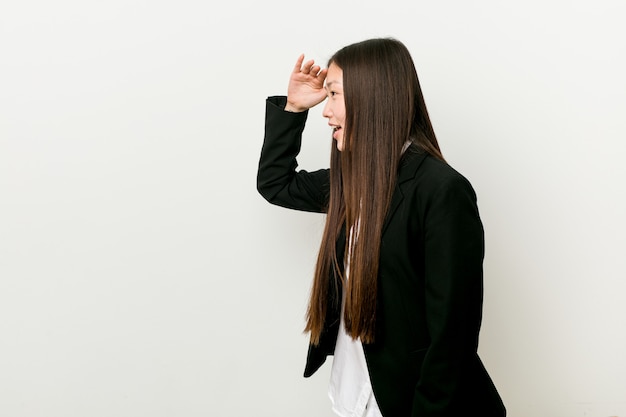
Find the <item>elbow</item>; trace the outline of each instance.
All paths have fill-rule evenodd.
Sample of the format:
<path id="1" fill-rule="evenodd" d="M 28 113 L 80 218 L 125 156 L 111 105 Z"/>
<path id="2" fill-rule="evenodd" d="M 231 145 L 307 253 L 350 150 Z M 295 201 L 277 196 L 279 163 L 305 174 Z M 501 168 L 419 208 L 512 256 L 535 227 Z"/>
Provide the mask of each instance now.
<path id="1" fill-rule="evenodd" d="M 267 201 L 271 203 L 275 194 L 272 191 L 272 187 L 265 181 L 264 181 L 259 178 L 257 178 L 256 185 L 257 192 Z"/>
<path id="2" fill-rule="evenodd" d="M 263 198 L 267 200 L 268 199 L 267 196 L 268 192 L 267 188 L 264 183 L 257 179 L 256 183 L 256 187 L 257 191 Z"/>

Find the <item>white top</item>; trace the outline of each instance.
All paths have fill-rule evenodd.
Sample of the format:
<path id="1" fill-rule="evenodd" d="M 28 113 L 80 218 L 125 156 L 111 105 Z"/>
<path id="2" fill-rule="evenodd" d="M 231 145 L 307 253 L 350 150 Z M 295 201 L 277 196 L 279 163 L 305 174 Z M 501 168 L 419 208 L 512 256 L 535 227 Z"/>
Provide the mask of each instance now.
<path id="1" fill-rule="evenodd" d="M 354 340 L 346 333 L 344 321 L 345 294 L 342 301 L 342 307 L 339 331 L 335 348 L 328 395 L 332 403 L 332 409 L 339 417 L 383 417 L 374 397 L 364 352 L 360 339 Z M 349 251 L 354 237 L 351 228 L 349 243 Z M 346 279 L 349 272 L 349 265 L 346 263 Z"/>
<path id="2" fill-rule="evenodd" d="M 339 417 L 382 417 L 374 396 L 368 371 L 363 348 L 360 340 L 354 340 L 346 333 L 342 317 L 339 332 L 335 349 L 328 393 L 332 403 L 332 409 Z"/>

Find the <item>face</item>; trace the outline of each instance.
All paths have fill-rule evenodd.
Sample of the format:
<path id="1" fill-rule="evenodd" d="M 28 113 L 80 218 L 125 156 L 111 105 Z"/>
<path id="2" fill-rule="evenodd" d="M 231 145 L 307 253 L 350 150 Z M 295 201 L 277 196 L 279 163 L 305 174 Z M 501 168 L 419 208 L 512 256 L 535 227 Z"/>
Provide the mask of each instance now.
<path id="1" fill-rule="evenodd" d="M 328 98 L 323 111 L 323 117 L 327 118 L 329 126 L 333 129 L 333 137 L 336 141 L 338 150 L 342 151 L 344 148 L 345 106 L 343 91 L 343 71 L 335 64 L 331 63 L 328 69 L 325 86 Z"/>

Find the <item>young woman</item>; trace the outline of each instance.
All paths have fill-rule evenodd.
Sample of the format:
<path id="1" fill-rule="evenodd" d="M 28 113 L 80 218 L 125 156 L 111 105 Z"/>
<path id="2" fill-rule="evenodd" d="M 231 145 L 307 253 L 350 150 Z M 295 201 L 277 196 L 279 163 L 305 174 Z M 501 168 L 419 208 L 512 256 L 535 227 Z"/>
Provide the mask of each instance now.
<path id="1" fill-rule="evenodd" d="M 430 416 L 504 416 L 506 408 L 477 354 L 482 308 L 483 231 L 473 188 L 467 180 L 444 161 L 428 115 L 412 58 L 403 43 L 393 39 L 372 39 L 344 47 L 333 55 L 326 70 L 300 55 L 290 78 L 287 97 L 269 97 L 266 104 L 265 137 L 258 168 L 257 189 L 270 203 L 298 210 L 326 213 L 326 222 L 317 262 L 305 327 L 310 334 L 310 344 L 304 377 L 312 375 L 330 355 L 334 355 L 329 392 L 335 412 L 341 416 L 425 417 Z M 295 170 L 308 109 L 325 100 L 323 115 L 332 129 L 333 144 L 329 168 L 312 172 Z"/>

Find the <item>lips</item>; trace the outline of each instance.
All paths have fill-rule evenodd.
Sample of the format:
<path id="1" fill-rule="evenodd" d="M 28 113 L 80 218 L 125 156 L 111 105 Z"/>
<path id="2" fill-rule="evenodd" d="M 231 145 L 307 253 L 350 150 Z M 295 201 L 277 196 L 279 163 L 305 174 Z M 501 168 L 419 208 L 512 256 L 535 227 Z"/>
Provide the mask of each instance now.
<path id="1" fill-rule="evenodd" d="M 338 135 L 342 134 L 341 133 L 342 128 L 339 126 L 334 126 L 333 129 L 333 133 L 332 135 L 334 139 L 338 139 Z"/>

